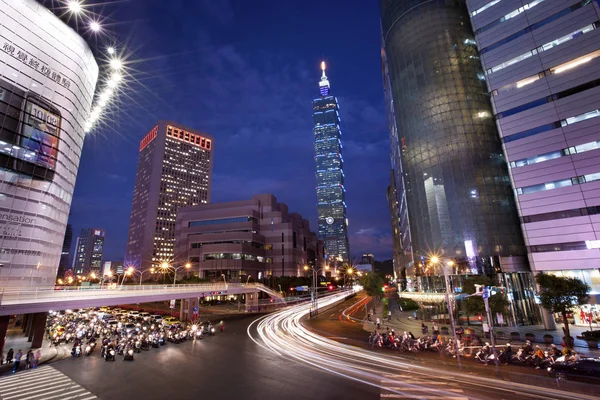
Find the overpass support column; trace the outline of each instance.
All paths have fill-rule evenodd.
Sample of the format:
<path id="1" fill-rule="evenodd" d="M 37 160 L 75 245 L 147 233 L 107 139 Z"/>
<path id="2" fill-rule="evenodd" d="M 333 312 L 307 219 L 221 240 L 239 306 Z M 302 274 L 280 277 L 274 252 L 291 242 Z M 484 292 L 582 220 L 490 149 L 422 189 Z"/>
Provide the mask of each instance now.
<path id="1" fill-rule="evenodd" d="M 21 325 L 23 334 L 24 333 L 26 332 L 28 320 L 29 318 L 29 314 L 23 314 L 21 320 Z"/>
<path id="2" fill-rule="evenodd" d="M 0 355 L 2 355 L 4 350 L 5 339 L 6 337 L 8 326 L 10 319 L 10 315 L 3 315 L 5 316 L 0 316 Z"/>
<path id="3" fill-rule="evenodd" d="M 27 337 L 28 337 L 27 341 L 30 342 L 32 341 L 33 335 L 34 322 L 35 318 L 35 314 L 29 314 L 28 317 L 28 324 L 26 332 L 25 332 Z"/>
<path id="4" fill-rule="evenodd" d="M 31 314 L 25 314 L 23 317 L 23 327 L 24 327 L 23 331 L 25 336 L 29 336 L 31 330 L 33 319 L 33 315 Z"/>
<path id="5" fill-rule="evenodd" d="M 180 321 L 192 321 L 196 317 L 198 310 L 199 304 L 199 300 L 196 296 L 195 298 L 182 299 L 180 305 Z"/>
<path id="6" fill-rule="evenodd" d="M 47 312 L 43 312 L 41 313 L 37 313 L 33 315 L 32 339 L 32 348 L 38 348 L 42 347 L 43 340 L 46 326 Z"/>
<path id="7" fill-rule="evenodd" d="M 258 299 L 259 293 L 247 293 L 245 294 L 246 300 L 245 304 L 246 308 L 246 312 L 254 312 L 258 311 Z"/>

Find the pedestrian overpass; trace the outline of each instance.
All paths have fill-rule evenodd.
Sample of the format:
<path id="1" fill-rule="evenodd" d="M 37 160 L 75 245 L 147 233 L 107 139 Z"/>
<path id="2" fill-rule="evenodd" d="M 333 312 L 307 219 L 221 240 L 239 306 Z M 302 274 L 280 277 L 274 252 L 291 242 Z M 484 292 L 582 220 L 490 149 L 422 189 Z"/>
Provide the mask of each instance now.
<path id="1" fill-rule="evenodd" d="M 263 292 L 281 304 L 285 303 L 281 294 L 260 283 L 226 283 L 161 285 L 126 285 L 109 288 L 93 287 L 76 287 L 64 286 L 29 288 L 5 288 L 0 291 L 0 316 L 46 312 L 50 310 L 60 310 L 142 303 L 172 300 L 177 299 L 187 299 L 218 295 L 233 295 Z M 252 296 L 255 300 L 258 304 L 258 296 Z"/>

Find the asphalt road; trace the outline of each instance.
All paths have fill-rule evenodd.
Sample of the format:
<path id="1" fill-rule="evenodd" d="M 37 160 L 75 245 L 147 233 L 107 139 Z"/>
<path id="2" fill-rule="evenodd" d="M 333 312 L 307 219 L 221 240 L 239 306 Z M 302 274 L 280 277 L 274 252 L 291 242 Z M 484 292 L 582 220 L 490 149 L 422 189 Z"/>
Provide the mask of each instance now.
<path id="1" fill-rule="evenodd" d="M 157 349 L 152 349 L 135 355 L 136 359 L 132 362 L 124 362 L 120 356 L 115 362 L 106 362 L 99 355 L 99 348 L 90 356 L 56 362 L 51 365 L 100 399 L 148 400 L 153 399 L 309 399 L 380 399 L 380 389 L 328 374 L 300 363 L 276 355 L 256 345 L 249 339 L 246 330 L 253 317 L 227 322 L 225 332 L 196 342 L 189 341 L 179 344 L 170 343 Z M 39 385 L 52 385 L 51 381 L 40 380 Z"/>

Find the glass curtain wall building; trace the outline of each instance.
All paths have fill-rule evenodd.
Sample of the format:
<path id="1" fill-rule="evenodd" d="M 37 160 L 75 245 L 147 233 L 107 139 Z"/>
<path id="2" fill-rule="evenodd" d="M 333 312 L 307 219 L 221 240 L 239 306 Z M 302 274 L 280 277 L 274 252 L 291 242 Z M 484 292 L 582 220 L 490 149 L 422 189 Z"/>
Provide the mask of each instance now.
<path id="1" fill-rule="evenodd" d="M 50 286 L 55 284 L 72 197 L 84 139 L 84 125 L 88 118 L 93 100 L 99 69 L 93 54 L 85 40 L 49 10 L 34 0 L 0 0 L 0 150 L 0 223 L 2 233 L 0 237 L 0 286 L 4 288 L 18 286 Z"/>
<path id="2" fill-rule="evenodd" d="M 324 241 L 326 256 L 329 263 L 334 262 L 349 261 L 349 247 L 347 229 L 348 221 L 346 215 L 346 209 L 343 164 L 339 109 L 337 98 L 330 94 L 330 85 L 325 73 L 325 63 L 321 63 L 322 75 L 319 85 L 321 96 L 313 100 L 313 113 L 316 169 L 318 222 L 318 238 Z"/>
<path id="3" fill-rule="evenodd" d="M 600 2 L 596 0 L 541 0 L 527 2 L 518 0 L 467 0 L 475 40 L 479 49 L 495 117 L 509 166 L 532 270 L 580 278 L 592 287 L 592 304 L 600 301 L 600 113 Z M 582 323 L 579 312 L 573 314 L 577 323 Z"/>
<path id="4" fill-rule="evenodd" d="M 404 169 L 413 254 L 422 290 L 430 291 L 443 289 L 443 278 L 440 267 L 429 262 L 432 255 L 454 262 L 452 273 L 457 280 L 453 286 L 460 286 L 460 279 L 455 275 L 478 274 L 514 274 L 520 285 L 509 297 L 521 297 L 524 290 L 529 295 L 533 289 L 522 235 L 507 167 L 498 136 L 478 54 L 464 0 L 380 0 L 384 49 L 388 67 L 398 135 L 402 144 L 402 165 Z M 526 300 L 519 312 L 523 321 L 531 321 L 536 308 Z"/>

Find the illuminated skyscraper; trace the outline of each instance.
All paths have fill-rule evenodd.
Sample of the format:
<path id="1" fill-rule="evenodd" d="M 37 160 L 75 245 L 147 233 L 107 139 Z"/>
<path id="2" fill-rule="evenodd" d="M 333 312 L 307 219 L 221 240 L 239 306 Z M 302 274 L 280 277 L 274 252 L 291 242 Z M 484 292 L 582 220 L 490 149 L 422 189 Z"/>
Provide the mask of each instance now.
<path id="1" fill-rule="evenodd" d="M 72 268 L 74 275 L 88 275 L 93 273 L 100 277 L 105 235 L 105 229 L 88 228 L 86 229 L 82 229 L 77 239 Z"/>
<path id="2" fill-rule="evenodd" d="M 329 262 L 339 258 L 345 261 L 349 260 L 349 247 L 348 240 L 344 180 L 339 107 L 336 97 L 330 95 L 330 85 L 325 72 L 325 64 L 321 63 L 322 75 L 319 83 L 320 97 L 313 100 L 313 112 L 315 151 L 318 211 L 318 238 L 324 241 L 324 245 Z"/>
<path id="3" fill-rule="evenodd" d="M 178 257 L 174 252 L 176 210 L 183 206 L 192 206 L 209 202 L 212 170 L 212 160 L 213 140 L 211 136 L 169 121 L 159 121 L 141 141 L 131 214 L 128 240 L 125 261 L 125 265 L 145 269 L 164 263 L 174 264 L 179 262 Z"/>

